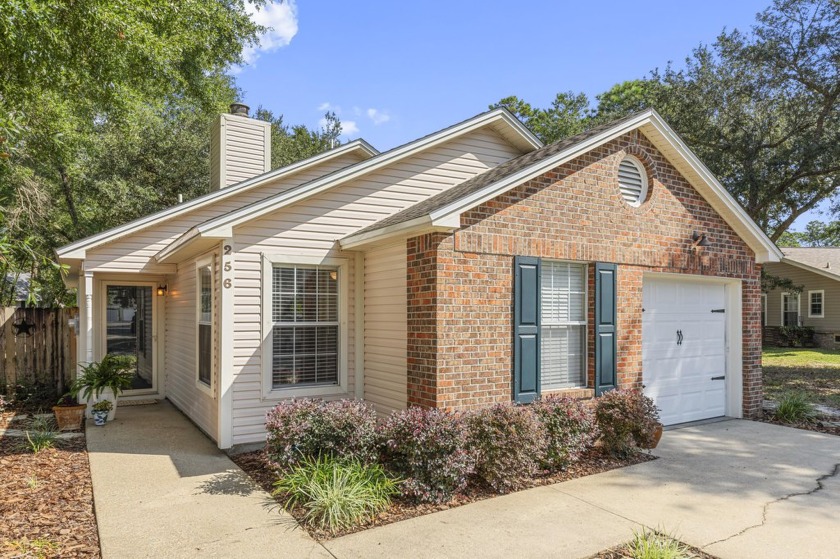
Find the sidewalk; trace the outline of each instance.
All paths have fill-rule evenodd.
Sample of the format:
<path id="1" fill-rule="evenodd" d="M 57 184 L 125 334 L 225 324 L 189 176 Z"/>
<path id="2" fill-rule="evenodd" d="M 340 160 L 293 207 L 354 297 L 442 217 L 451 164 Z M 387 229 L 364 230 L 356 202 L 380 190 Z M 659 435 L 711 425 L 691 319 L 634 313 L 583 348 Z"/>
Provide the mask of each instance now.
<path id="1" fill-rule="evenodd" d="M 120 407 L 115 420 L 102 429 L 88 423 L 87 438 L 96 512 L 103 559 L 216 557 L 223 558 L 330 558 L 330 554 L 298 527 L 292 518 L 279 512 L 268 495 L 252 483 L 240 469 L 172 405 L 165 401 L 154 405 Z"/>

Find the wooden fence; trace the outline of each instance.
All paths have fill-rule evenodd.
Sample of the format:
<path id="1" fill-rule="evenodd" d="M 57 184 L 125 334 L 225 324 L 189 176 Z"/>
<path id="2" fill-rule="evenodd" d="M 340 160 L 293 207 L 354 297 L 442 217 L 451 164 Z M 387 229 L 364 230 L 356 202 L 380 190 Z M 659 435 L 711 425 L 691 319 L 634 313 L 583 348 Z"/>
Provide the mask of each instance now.
<path id="1" fill-rule="evenodd" d="M 4 386 L 10 395 L 14 390 L 14 386 L 20 384 L 28 386 L 38 383 L 55 389 L 59 395 L 65 391 L 74 374 L 76 362 L 76 335 L 69 321 L 76 317 L 78 312 L 76 308 L 53 309 L 0 307 L 0 391 Z"/>

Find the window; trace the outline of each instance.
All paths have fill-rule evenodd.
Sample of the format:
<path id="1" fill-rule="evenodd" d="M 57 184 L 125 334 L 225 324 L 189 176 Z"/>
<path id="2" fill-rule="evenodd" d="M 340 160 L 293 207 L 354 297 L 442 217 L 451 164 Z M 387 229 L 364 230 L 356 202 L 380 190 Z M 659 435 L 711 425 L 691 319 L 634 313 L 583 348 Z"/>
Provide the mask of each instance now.
<path id="1" fill-rule="evenodd" d="M 542 390 L 550 390 L 584 386 L 585 381 L 586 297 L 586 266 L 581 264 L 545 261 L 541 262 L 540 285 L 540 319 L 541 331 L 540 354 L 540 379 Z"/>
<path id="2" fill-rule="evenodd" d="M 339 318 L 339 277 L 340 271 L 338 266 L 274 264 L 271 269 L 271 353 L 270 368 L 272 389 L 293 387 L 335 385 L 339 384 L 340 323 Z"/>
<path id="3" fill-rule="evenodd" d="M 197 268 L 197 373 L 199 383 L 209 387 L 212 381 L 213 337 L 213 283 L 212 260 L 199 263 Z"/>
<path id="4" fill-rule="evenodd" d="M 809 297 L 809 310 L 808 314 L 809 318 L 824 318 L 824 290 L 808 291 Z"/>
<path id="5" fill-rule="evenodd" d="M 782 293 L 782 326 L 799 326 L 799 295 L 794 293 Z"/>
<path id="6" fill-rule="evenodd" d="M 648 184 L 646 173 L 642 164 L 636 158 L 628 156 L 621 161 L 618 172 L 618 180 L 620 192 L 622 197 L 627 204 L 634 207 L 638 207 L 646 199 Z"/>
<path id="7" fill-rule="evenodd" d="M 761 294 L 761 322 L 762 326 L 767 326 L 767 294 Z"/>

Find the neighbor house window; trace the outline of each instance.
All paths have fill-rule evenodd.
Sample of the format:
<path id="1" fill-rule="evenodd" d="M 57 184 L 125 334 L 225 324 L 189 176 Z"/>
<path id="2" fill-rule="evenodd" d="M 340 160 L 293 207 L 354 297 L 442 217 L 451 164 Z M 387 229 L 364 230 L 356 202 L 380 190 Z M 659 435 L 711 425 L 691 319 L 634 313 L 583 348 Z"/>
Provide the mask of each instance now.
<path id="1" fill-rule="evenodd" d="M 271 312 L 272 320 L 271 343 L 271 385 L 273 389 L 302 386 L 337 385 L 339 380 L 339 268 L 327 266 L 307 266 L 276 264 L 271 268 Z"/>
<path id="2" fill-rule="evenodd" d="M 213 284 L 212 261 L 200 263 L 197 267 L 197 296 L 198 300 L 197 309 L 197 366 L 198 380 L 202 385 L 210 386 L 212 376 L 213 308 Z"/>
<path id="3" fill-rule="evenodd" d="M 799 294 L 791 293 L 782 293 L 782 326 L 799 326 Z"/>
<path id="4" fill-rule="evenodd" d="M 809 318 L 824 318 L 824 290 L 816 290 L 814 291 L 809 291 Z"/>
<path id="5" fill-rule="evenodd" d="M 586 266 L 581 264 L 548 261 L 543 260 L 541 264 L 540 289 L 540 322 L 541 326 L 540 363 L 541 387 L 542 391 L 585 386 L 586 291 Z"/>

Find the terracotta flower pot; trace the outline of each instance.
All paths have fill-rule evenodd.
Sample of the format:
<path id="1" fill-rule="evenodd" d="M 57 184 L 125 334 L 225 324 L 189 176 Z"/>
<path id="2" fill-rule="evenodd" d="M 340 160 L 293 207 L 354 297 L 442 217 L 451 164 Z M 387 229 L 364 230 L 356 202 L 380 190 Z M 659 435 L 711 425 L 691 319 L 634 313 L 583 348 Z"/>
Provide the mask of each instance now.
<path id="1" fill-rule="evenodd" d="M 653 435 L 653 439 L 650 445 L 645 448 L 652 449 L 657 447 L 663 433 L 663 424 L 658 424 L 654 431 Z"/>
<path id="2" fill-rule="evenodd" d="M 54 406 L 53 409 L 60 432 L 61 431 L 81 430 L 87 404 L 79 404 L 70 406 Z"/>

